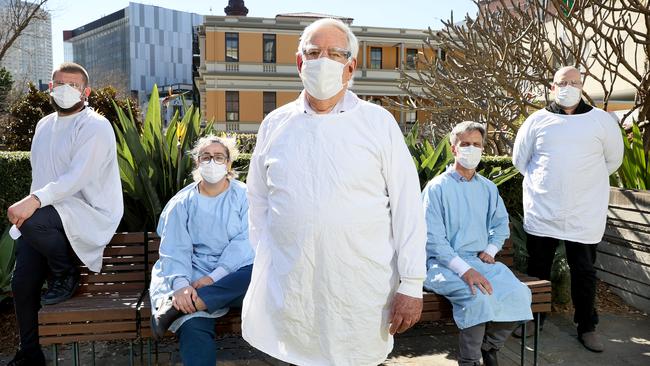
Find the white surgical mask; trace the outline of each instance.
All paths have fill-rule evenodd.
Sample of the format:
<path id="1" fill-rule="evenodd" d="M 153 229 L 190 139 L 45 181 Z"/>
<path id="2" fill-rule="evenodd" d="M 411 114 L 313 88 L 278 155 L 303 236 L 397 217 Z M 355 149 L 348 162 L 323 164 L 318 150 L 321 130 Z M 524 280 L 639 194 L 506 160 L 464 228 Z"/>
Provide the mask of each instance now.
<path id="1" fill-rule="evenodd" d="M 54 100 L 57 105 L 63 109 L 67 109 L 72 107 L 81 101 L 81 92 L 75 88 L 67 84 L 65 84 L 53 88 L 50 93 Z"/>
<path id="2" fill-rule="evenodd" d="M 226 176 L 227 172 L 226 165 L 217 163 L 213 159 L 208 162 L 204 163 L 200 163 L 199 168 L 199 172 L 202 178 L 209 183 L 213 184 L 218 182 Z"/>
<path id="3" fill-rule="evenodd" d="M 567 85 L 563 87 L 556 87 L 555 92 L 555 99 L 556 103 L 563 107 L 572 107 L 578 104 L 581 98 L 581 89 L 575 87 L 570 85 Z"/>
<path id="4" fill-rule="evenodd" d="M 475 169 L 478 165 L 481 159 L 482 149 L 474 146 L 470 146 L 462 147 L 459 146 L 456 148 L 457 152 L 457 160 L 460 165 L 467 169 Z"/>
<path id="5" fill-rule="evenodd" d="M 343 88 L 342 77 L 345 64 L 332 60 L 326 57 L 322 57 L 314 60 L 304 60 L 302 66 L 300 75 L 305 89 L 310 95 L 319 100 L 325 100 L 334 96 Z"/>

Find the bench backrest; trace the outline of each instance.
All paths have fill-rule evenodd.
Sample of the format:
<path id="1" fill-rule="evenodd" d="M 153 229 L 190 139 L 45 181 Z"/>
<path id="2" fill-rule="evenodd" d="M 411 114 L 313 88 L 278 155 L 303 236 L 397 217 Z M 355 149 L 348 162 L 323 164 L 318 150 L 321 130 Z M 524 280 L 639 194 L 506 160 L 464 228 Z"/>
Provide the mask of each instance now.
<path id="1" fill-rule="evenodd" d="M 85 266 L 81 264 L 81 281 L 79 289 L 77 293 L 83 294 L 131 291 L 141 291 L 144 287 L 150 270 L 146 265 L 145 247 L 146 233 L 140 232 L 135 233 L 116 233 L 104 250 L 102 267 L 99 273 L 92 272 Z"/>

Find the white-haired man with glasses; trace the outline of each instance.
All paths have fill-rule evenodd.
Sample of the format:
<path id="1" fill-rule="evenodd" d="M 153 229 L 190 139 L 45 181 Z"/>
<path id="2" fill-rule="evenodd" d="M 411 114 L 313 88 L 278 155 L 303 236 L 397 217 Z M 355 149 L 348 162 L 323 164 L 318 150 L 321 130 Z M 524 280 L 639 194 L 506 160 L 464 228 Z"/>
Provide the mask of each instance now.
<path id="1" fill-rule="evenodd" d="M 247 180 L 250 210 L 250 240 L 256 251 L 251 283 L 245 299 L 242 314 L 243 337 L 255 347 L 283 361 L 301 365 L 377 365 L 385 359 L 393 345 L 393 334 L 405 331 L 419 320 L 422 308 L 422 284 L 426 276 L 425 259 L 426 228 L 419 198 L 420 189 L 416 171 L 400 129 L 393 116 L 383 108 L 362 100 L 347 90 L 357 64 L 358 41 L 347 25 L 335 19 L 320 19 L 303 30 L 297 54 L 297 67 L 305 89 L 296 101 L 278 109 L 267 116 L 260 129 Z"/>
<path id="2" fill-rule="evenodd" d="M 517 134 L 513 151 L 513 163 L 524 176 L 523 186 L 524 228 L 527 234 L 528 264 L 528 274 L 543 279 L 549 280 L 555 252 L 560 240 L 564 241 L 571 278 L 571 294 L 575 311 L 574 316 L 579 340 L 589 351 L 602 352 L 605 346 L 596 332 L 598 317 L 595 307 L 596 284 L 597 280 L 595 266 L 597 244 L 601 241 L 605 228 L 609 195 L 609 175 L 616 171 L 622 162 L 623 150 L 623 141 L 617 122 L 605 111 L 588 105 L 581 99 L 582 85 L 580 71 L 574 67 L 568 66 L 558 70 L 554 76 L 552 90 L 555 95 L 554 101 L 547 107 L 532 114 L 523 124 Z M 520 328 L 514 335 L 521 336 Z"/>

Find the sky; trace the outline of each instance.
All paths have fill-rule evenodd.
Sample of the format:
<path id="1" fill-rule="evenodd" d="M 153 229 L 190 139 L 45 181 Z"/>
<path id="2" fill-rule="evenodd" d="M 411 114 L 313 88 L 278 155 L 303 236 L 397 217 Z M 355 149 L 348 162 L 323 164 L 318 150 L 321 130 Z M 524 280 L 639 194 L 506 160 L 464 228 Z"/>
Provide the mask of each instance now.
<path id="1" fill-rule="evenodd" d="M 249 10 L 248 17 L 273 17 L 281 13 L 312 12 L 349 17 L 354 19 L 352 24 L 358 26 L 373 26 L 422 29 L 430 27 L 434 29 L 440 28 L 442 20 L 449 19 L 453 10 L 455 22 L 464 18 L 465 14 L 475 15 L 477 9 L 472 0 L 302 0 L 245 0 L 245 5 Z M 129 1 L 81 0 L 49 0 L 46 6 L 52 18 L 53 67 L 63 62 L 63 31 L 74 29 L 128 6 Z M 228 0 L 139 0 L 135 2 L 206 15 L 225 15 L 223 9 L 228 5 Z"/>

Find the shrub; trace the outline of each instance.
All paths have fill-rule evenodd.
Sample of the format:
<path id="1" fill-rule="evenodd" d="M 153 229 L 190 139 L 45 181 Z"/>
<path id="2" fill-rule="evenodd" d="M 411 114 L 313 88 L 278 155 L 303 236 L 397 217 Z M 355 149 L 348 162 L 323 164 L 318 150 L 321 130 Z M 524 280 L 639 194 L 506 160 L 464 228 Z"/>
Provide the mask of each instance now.
<path id="1" fill-rule="evenodd" d="M 10 108 L 10 114 L 7 119 L 5 130 L 2 137 L 2 143 L 5 144 L 8 150 L 19 151 L 29 151 L 36 126 L 39 120 L 55 111 L 50 102 L 49 94 L 38 90 L 31 82 L 28 86 L 28 92 L 18 99 Z M 94 90 L 92 90 L 88 100 L 90 105 L 95 111 L 104 116 L 114 125 L 117 120 L 117 114 L 113 105 L 113 100 L 120 108 L 125 109 L 129 108 L 134 117 L 138 130 L 141 130 L 140 112 L 137 103 L 132 105 L 128 103 L 128 99 L 116 98 L 116 91 L 111 86 Z"/>
<path id="2" fill-rule="evenodd" d="M 124 98 L 118 97 L 116 89 L 111 86 L 101 88 L 92 90 L 88 100 L 89 105 L 98 113 L 108 119 L 114 126 L 118 120 L 118 115 L 113 103 L 123 110 L 128 111 L 133 115 L 138 132 L 142 130 L 142 125 L 140 109 L 136 100 L 129 98 Z"/>
<path id="3" fill-rule="evenodd" d="M 28 83 L 28 92 L 17 100 L 9 109 L 10 113 L 2 139 L 8 150 L 19 151 L 29 151 L 37 123 L 40 119 L 54 111 L 49 101 L 49 97 L 47 93 L 39 91 L 33 83 Z"/>
<path id="4" fill-rule="evenodd" d="M 31 169 L 29 156 L 29 152 L 0 152 L 0 187 L 3 187 L 0 190 L 0 231 L 9 226 L 9 222 L 6 216 L 7 208 L 11 205 L 29 194 L 31 182 Z"/>

